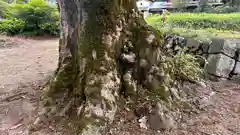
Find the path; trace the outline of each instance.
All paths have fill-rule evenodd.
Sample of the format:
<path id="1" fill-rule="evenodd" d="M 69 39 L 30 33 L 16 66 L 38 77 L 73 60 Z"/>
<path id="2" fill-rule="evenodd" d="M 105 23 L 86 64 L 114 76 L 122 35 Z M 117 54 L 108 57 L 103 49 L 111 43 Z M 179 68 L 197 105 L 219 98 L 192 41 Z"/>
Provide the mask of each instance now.
<path id="1" fill-rule="evenodd" d="M 0 110 L 0 135 L 25 135 L 24 131 L 29 121 L 36 116 L 37 97 L 36 96 L 40 89 L 38 85 L 47 82 L 43 80 L 45 80 L 48 76 L 52 74 L 55 69 L 57 65 L 58 51 L 57 45 L 58 41 L 57 39 L 37 40 L 24 40 L 16 38 L 12 39 L 18 44 L 11 45 L 11 43 L 7 46 L 0 46 Z"/>

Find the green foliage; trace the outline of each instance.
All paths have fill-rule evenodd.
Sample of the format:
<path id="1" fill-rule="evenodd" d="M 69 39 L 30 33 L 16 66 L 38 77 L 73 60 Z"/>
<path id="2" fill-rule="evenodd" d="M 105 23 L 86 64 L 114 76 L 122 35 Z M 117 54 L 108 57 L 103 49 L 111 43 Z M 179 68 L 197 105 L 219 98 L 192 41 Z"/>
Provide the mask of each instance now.
<path id="1" fill-rule="evenodd" d="M 18 3 L 19 4 L 23 4 L 24 2 L 24 0 L 12 0 L 12 2 L 8 2 L 10 1 L 8 0 L 0 0 L 0 17 L 4 16 L 3 15 L 3 11 L 4 11 L 11 6 L 11 3 L 14 4 Z"/>
<path id="2" fill-rule="evenodd" d="M 213 12 L 216 13 L 232 13 L 237 11 L 238 10 L 237 7 L 235 7 L 228 5 L 222 5 L 224 6 L 219 6 L 214 8 Z"/>
<path id="3" fill-rule="evenodd" d="M 239 6 L 240 5 L 240 1 L 238 0 L 222 0 L 222 2 L 227 3 L 233 6 Z"/>
<path id="4" fill-rule="evenodd" d="M 24 21 L 14 18 L 10 18 L 12 19 L 8 19 L 1 21 L 0 22 L 0 33 L 4 33 L 5 32 L 9 35 L 14 35 L 22 32 L 24 27 Z"/>
<path id="5" fill-rule="evenodd" d="M 11 4 L 9 4 L 3 0 L 0 0 L 0 17 L 4 16 L 3 15 L 3 11 L 7 9 L 10 5 Z"/>
<path id="6" fill-rule="evenodd" d="M 27 3 L 21 4 L 13 4 L 8 8 L 7 8 L 4 13 L 4 17 L 9 21 L 3 21 L 1 22 L 0 31 L 3 31 L 8 33 L 9 34 L 22 34 L 30 36 L 35 36 L 47 34 L 54 35 L 58 35 L 59 31 L 59 20 L 57 8 L 50 5 L 45 1 L 43 0 L 31 0 Z M 11 28 L 10 26 L 8 27 L 7 25 L 15 22 L 9 22 L 11 21 L 15 21 L 17 20 L 20 22 L 24 22 L 24 24 L 19 33 L 9 33 L 8 32 L 12 30 L 7 30 L 7 28 Z"/>
<path id="7" fill-rule="evenodd" d="M 174 27 L 180 27 L 196 29 L 209 28 L 213 28 L 221 30 L 231 30 L 240 31 L 240 15 L 239 13 L 223 14 L 217 14 L 199 13 L 174 13 L 176 14 L 172 14 L 167 17 L 167 24 L 171 25 Z M 154 16 L 150 16 L 145 20 L 151 25 L 161 25 L 161 16 L 159 15 L 155 15 Z"/>
<path id="8" fill-rule="evenodd" d="M 58 20 L 56 23 L 52 22 L 53 23 L 49 22 L 43 23 L 39 25 L 40 29 L 43 30 L 44 33 L 47 33 L 51 35 L 59 35 L 59 28 L 60 24 Z"/>
<path id="9" fill-rule="evenodd" d="M 222 5 L 220 6 L 214 7 L 207 5 L 201 6 L 195 10 L 193 11 L 197 12 L 212 13 L 222 14 L 223 13 L 236 13 L 238 11 L 238 7 L 236 6 L 232 6 L 228 4 L 224 4 L 226 5 Z"/>
<path id="10" fill-rule="evenodd" d="M 13 3 L 22 4 L 26 3 L 25 2 L 25 0 L 13 0 Z"/>
<path id="11" fill-rule="evenodd" d="M 186 54 L 182 51 L 180 51 L 177 55 L 168 58 L 166 64 L 167 62 L 167 67 L 166 69 L 170 76 L 173 80 L 182 81 L 189 81 L 194 82 L 200 79 L 200 78 L 203 74 L 203 70 L 200 66 L 200 64 L 198 60 L 199 59 L 194 56 L 189 54 Z"/>

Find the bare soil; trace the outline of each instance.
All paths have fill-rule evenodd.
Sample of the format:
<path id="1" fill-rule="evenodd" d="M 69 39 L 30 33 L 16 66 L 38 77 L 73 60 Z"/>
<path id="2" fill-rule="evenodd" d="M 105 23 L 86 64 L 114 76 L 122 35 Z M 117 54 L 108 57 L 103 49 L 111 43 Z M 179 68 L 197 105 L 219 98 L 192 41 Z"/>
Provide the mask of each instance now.
<path id="1" fill-rule="evenodd" d="M 218 82 L 205 82 L 206 86 L 198 85 L 188 84 L 184 87 L 185 91 L 189 93 L 188 100 L 193 104 L 190 108 L 187 104 L 181 114 L 182 115 L 180 120 L 176 127 L 167 131 L 153 131 L 149 126 L 147 130 L 139 127 L 139 118 L 135 116 L 133 111 L 124 110 L 119 113 L 117 119 L 114 124 L 110 129 L 108 135 L 240 135 L 240 79 L 238 78 L 233 80 L 229 80 Z"/>
<path id="2" fill-rule="evenodd" d="M 0 48 L 0 113 L 0 135 L 23 135 L 27 134 L 28 123 L 37 116 L 37 110 L 39 94 L 41 87 L 46 83 L 46 79 L 50 76 L 57 67 L 58 51 L 58 40 L 54 39 L 36 40 L 20 38 L 19 37 L 13 38 L 0 37 L 0 39 L 5 39 L 6 43 L 2 44 Z"/>
<path id="3" fill-rule="evenodd" d="M 0 135 L 29 135 L 29 123 L 36 118 L 38 111 L 39 94 L 41 93 L 42 87 L 44 85 L 57 67 L 58 51 L 58 40 L 49 38 L 41 39 L 30 39 L 16 38 L 0 37 Z M 150 129 L 142 129 L 139 127 L 138 118 L 134 116 L 133 111 L 127 111 L 119 113 L 117 120 L 111 128 L 109 135 L 240 135 L 240 80 L 236 79 L 231 81 L 211 82 L 206 82 L 206 87 L 203 85 L 188 85 L 184 88 L 191 93 L 189 99 L 198 105 L 198 111 L 186 111 L 183 115 L 181 121 L 176 128 L 169 131 L 154 131 Z M 71 135 L 67 130 L 57 129 L 53 122 L 45 128 L 35 132 L 34 135 Z M 1 39 L 7 39 L 8 44 L 1 45 Z"/>

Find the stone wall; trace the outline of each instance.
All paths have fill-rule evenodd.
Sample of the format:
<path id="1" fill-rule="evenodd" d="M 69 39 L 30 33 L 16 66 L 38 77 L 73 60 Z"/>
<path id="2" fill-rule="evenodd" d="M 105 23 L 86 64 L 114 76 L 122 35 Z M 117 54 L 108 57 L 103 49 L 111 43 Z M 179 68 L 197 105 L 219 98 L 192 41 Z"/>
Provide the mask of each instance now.
<path id="1" fill-rule="evenodd" d="M 220 78 L 230 78 L 234 75 L 236 75 L 240 74 L 240 39 L 225 39 L 215 38 L 210 41 L 212 42 L 206 42 L 206 43 L 198 41 L 199 40 L 189 39 L 185 39 L 182 37 L 165 35 L 165 47 L 167 51 L 167 52 L 175 54 L 178 51 L 185 47 L 186 49 L 185 53 L 190 53 L 196 55 L 200 55 L 206 58 L 207 59 L 207 63 L 205 66 L 205 72 L 209 75 L 214 76 Z"/>
<path id="2" fill-rule="evenodd" d="M 233 76 L 234 75 L 240 74 L 239 69 L 240 71 L 240 65 L 238 64 L 240 60 L 239 53 L 240 55 L 240 39 L 213 39 L 211 44 L 208 50 L 208 58 L 207 56 L 208 63 L 206 67 L 206 71 L 210 74 L 223 78 L 228 78 Z"/>

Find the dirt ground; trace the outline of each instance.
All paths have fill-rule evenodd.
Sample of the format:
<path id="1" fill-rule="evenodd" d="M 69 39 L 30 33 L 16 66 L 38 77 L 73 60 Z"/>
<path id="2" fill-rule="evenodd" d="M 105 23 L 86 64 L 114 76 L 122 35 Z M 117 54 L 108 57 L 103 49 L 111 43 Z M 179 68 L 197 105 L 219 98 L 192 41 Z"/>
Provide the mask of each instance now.
<path id="1" fill-rule="evenodd" d="M 190 93 L 188 98 L 191 103 L 197 107 L 187 107 L 183 110 L 181 119 L 178 124 L 175 128 L 168 131 L 154 131 L 150 129 L 143 129 L 139 128 L 139 118 L 133 116 L 131 111 L 126 111 L 119 116 L 118 121 L 115 122 L 108 135 L 240 135 L 240 79 L 236 79 L 230 81 L 230 80 L 218 82 L 205 82 L 205 85 L 188 85 L 183 88 Z"/>
<path id="2" fill-rule="evenodd" d="M 42 88 L 41 87 L 56 68 L 58 56 L 58 40 L 56 39 L 33 40 L 29 39 L 11 38 L 10 43 L 6 45 L 1 45 L 1 36 L 0 39 L 0 135 L 28 135 L 28 128 L 29 122 L 37 116 L 37 110 L 39 94 Z M 193 92 L 191 100 L 198 104 L 201 109 L 194 113 L 184 113 L 181 122 L 176 128 L 169 131 L 160 131 L 158 132 L 139 128 L 138 120 L 134 116 L 130 120 L 125 118 L 131 114 L 131 111 L 122 116 L 121 120 L 115 122 L 115 124 L 110 130 L 109 135 L 240 135 L 240 80 L 235 79 L 231 81 L 213 82 L 206 82 L 206 85 L 190 86 L 185 89 Z M 49 128 L 43 129 L 33 134 L 38 135 L 71 135 L 70 133 L 62 132 L 57 130 L 50 125 Z"/>
<path id="3" fill-rule="evenodd" d="M 27 133 L 24 133 L 29 121 L 36 116 L 36 112 L 38 97 L 36 96 L 41 88 L 40 86 L 44 84 L 46 79 L 56 69 L 58 56 L 58 46 L 57 48 L 58 41 L 57 39 L 35 40 L 16 38 L 11 38 L 11 40 L 7 40 L 8 44 L 4 46 L 0 44 L 0 108 L 0 135 L 24 135 Z"/>

